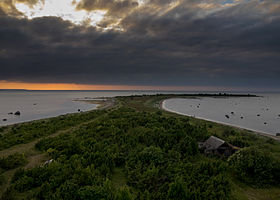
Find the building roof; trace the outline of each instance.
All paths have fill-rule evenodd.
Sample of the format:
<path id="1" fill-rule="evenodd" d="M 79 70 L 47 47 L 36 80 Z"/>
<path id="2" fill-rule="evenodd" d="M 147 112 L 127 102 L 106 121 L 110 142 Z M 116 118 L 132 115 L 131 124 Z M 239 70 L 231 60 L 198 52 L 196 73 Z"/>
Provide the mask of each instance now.
<path id="1" fill-rule="evenodd" d="M 203 146 L 207 149 L 217 149 L 222 145 L 227 142 L 225 142 L 225 141 L 221 139 L 214 136 L 211 136 L 210 138 L 205 141 Z"/>

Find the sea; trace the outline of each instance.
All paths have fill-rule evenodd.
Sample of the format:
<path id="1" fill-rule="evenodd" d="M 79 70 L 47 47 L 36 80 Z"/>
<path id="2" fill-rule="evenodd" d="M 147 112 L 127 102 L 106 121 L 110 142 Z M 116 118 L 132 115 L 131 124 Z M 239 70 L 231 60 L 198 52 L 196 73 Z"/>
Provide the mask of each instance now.
<path id="1" fill-rule="evenodd" d="M 258 94 L 257 92 L 258 97 L 207 97 L 185 98 L 173 98 L 165 100 L 162 104 L 163 109 L 176 113 L 184 115 L 224 124 L 258 132 L 263 133 L 274 135 L 280 132 L 280 93 L 266 93 Z"/>
<path id="2" fill-rule="evenodd" d="M 78 100 L 89 100 L 97 98 L 136 95 L 149 94 L 170 93 L 174 93 L 174 91 L 163 91 L 165 92 L 157 91 L 83 91 L 42 91 L 20 90 L 0 90 L 0 126 L 2 126 L 14 124 L 31 121 L 40 119 L 53 117 L 70 113 L 75 113 L 79 111 L 87 111 L 96 109 L 98 105 L 84 102 Z M 20 116 L 13 114 L 19 110 Z M 178 93 L 185 93 L 183 92 L 175 92 Z"/>
<path id="3" fill-rule="evenodd" d="M 185 98 L 173 98 L 165 100 L 162 105 L 163 108 L 171 112 L 194 117 L 238 127 L 259 132 L 275 135 L 276 133 L 280 133 L 280 93 L 251 93 L 259 96 L 257 97 L 207 97 Z M 140 95 L 145 94 L 149 95 L 156 94 L 180 94 L 199 93 L 199 91 L 117 91 L 41 91 L 19 90 L 0 90 L 0 126 L 15 124 L 25 122 L 62 115 L 69 113 L 75 113 L 81 111 L 87 111 L 97 109 L 98 105 L 78 100 L 86 100 L 109 97 L 121 96 Z M 17 111 L 21 113 L 19 116 L 13 114 Z"/>

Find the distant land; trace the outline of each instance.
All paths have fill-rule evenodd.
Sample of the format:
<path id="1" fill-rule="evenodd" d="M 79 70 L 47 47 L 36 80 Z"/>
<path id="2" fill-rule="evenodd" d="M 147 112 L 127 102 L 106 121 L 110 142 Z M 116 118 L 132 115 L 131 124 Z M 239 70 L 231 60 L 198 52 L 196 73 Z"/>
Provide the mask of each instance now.
<path id="1" fill-rule="evenodd" d="M 166 95 L 166 93 L 171 92 L 173 92 L 174 93 L 169 95 L 184 96 L 221 96 L 240 97 L 260 97 L 257 95 L 251 94 L 248 92 L 235 92 L 237 91 L 232 92 L 228 92 L 210 91 L 206 92 L 192 91 L 186 91 L 180 90 L 176 91 L 170 90 L 38 90 L 18 89 L 0 89 L 0 93 L 2 91 L 32 91 L 49 92 L 47 91 L 56 92 L 62 92 L 66 91 L 69 92 L 73 91 L 77 92 L 78 91 L 82 92 L 97 91 L 111 91 L 115 92 L 122 91 L 132 92 L 130 91 L 141 92 L 160 92 L 156 95 Z M 134 96 L 139 96 L 137 95 L 131 95 Z M 138 95 L 141 96 L 143 95 Z"/>

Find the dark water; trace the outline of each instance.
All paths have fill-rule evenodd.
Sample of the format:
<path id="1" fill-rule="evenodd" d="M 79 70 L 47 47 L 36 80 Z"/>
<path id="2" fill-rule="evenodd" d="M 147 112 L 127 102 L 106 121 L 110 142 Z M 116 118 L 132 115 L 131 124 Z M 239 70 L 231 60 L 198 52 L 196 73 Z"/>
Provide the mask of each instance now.
<path id="1" fill-rule="evenodd" d="M 247 97 L 217 98 L 209 98 L 211 97 L 189 99 L 177 98 L 165 100 L 163 103 L 163 107 L 167 110 L 181 114 L 209 120 L 252 130 L 266 133 L 274 135 L 277 133 L 280 133 L 280 94 L 262 94 L 263 97 Z"/>

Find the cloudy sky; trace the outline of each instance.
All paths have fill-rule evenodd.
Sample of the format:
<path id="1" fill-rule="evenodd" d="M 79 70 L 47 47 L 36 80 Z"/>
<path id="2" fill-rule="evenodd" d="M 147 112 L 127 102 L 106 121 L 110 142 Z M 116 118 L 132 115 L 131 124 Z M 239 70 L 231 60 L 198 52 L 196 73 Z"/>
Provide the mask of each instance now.
<path id="1" fill-rule="evenodd" d="M 218 90 L 222 89 L 249 90 L 280 90 L 280 0 L 123 0 L 0 0 L 0 88 L 24 88 L 61 89 L 66 88 L 83 89 L 185 89 Z"/>

